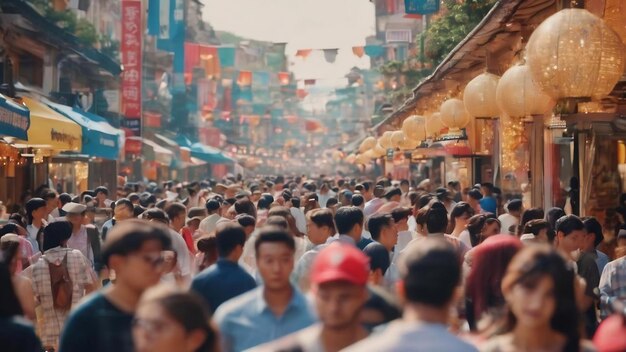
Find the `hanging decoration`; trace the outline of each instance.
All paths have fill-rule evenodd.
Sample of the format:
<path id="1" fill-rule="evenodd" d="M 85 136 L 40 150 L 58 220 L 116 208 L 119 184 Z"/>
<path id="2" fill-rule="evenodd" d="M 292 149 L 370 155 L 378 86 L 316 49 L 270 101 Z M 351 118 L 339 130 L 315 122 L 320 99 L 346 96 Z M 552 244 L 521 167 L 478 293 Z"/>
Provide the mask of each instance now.
<path id="1" fill-rule="evenodd" d="M 425 119 L 421 116 L 416 115 L 412 115 L 403 121 L 402 130 L 407 138 L 413 140 L 420 141 L 424 140 L 426 136 L 425 125 Z"/>
<path id="2" fill-rule="evenodd" d="M 527 45 L 527 61 L 533 78 L 546 93 L 555 100 L 563 98 L 588 98 L 599 99 L 609 94 L 624 72 L 625 58 L 625 50 L 620 38 L 602 19 L 583 9 L 569 8 L 560 11 L 543 21 L 532 34 Z"/>
<path id="3" fill-rule="evenodd" d="M 304 82 L 305 86 L 314 85 L 316 84 L 316 80 L 314 79 L 305 79 Z"/>
<path id="4" fill-rule="evenodd" d="M 252 83 L 252 72 L 250 71 L 240 71 L 238 76 L 237 83 L 238 85 L 243 86 L 250 86 Z"/>
<path id="5" fill-rule="evenodd" d="M 354 46 L 356 47 L 352 47 L 352 50 L 353 54 L 359 58 L 363 57 L 364 53 L 365 55 L 364 47 L 362 46 Z"/>
<path id="6" fill-rule="evenodd" d="M 478 118 L 494 118 L 500 115 L 500 111 L 496 102 L 496 91 L 500 77 L 490 73 L 486 72 L 477 76 L 466 85 L 463 95 L 463 103 L 469 115 Z"/>
<path id="7" fill-rule="evenodd" d="M 380 144 L 380 146 L 386 149 L 392 148 L 391 136 L 393 132 L 391 131 L 387 131 L 383 133 L 383 134 L 378 140 L 378 144 Z"/>
<path id="8" fill-rule="evenodd" d="M 460 130 L 464 128 L 468 125 L 470 121 L 470 117 L 465 108 L 465 106 L 461 100 L 456 98 L 446 100 L 441 106 L 440 109 L 440 117 L 443 124 L 449 128 L 449 134 L 460 134 Z"/>
<path id="9" fill-rule="evenodd" d="M 303 59 L 305 59 L 311 54 L 312 50 L 313 49 L 298 49 L 295 55 L 296 57 L 300 57 Z"/>
<path id="10" fill-rule="evenodd" d="M 369 56 L 371 58 L 376 58 L 380 57 L 385 54 L 385 49 L 383 46 L 379 45 L 365 45 L 364 50 L 365 54 Z"/>
<path id="11" fill-rule="evenodd" d="M 223 67 L 233 67 L 235 64 L 235 47 L 229 47 L 223 46 L 225 47 L 218 47 L 218 53 L 220 65 Z"/>
<path id="12" fill-rule="evenodd" d="M 401 131 L 393 131 L 390 138 L 391 143 L 391 147 L 394 149 L 399 149 L 402 144 L 405 137 L 404 133 Z"/>
<path id="13" fill-rule="evenodd" d="M 289 84 L 290 82 L 290 73 L 288 72 L 279 72 L 278 75 L 279 83 L 284 86 Z"/>
<path id="14" fill-rule="evenodd" d="M 296 96 L 300 99 L 305 99 L 308 94 L 308 92 L 304 89 L 297 89 L 296 92 Z"/>
<path id="15" fill-rule="evenodd" d="M 386 155 L 386 149 L 381 146 L 377 140 L 376 144 L 372 150 L 374 155 L 378 158 L 379 158 Z"/>
<path id="16" fill-rule="evenodd" d="M 377 142 L 375 138 L 370 136 L 370 137 L 365 138 L 361 143 L 359 147 L 359 152 L 361 153 L 365 153 L 366 151 L 374 148 Z"/>
<path id="17" fill-rule="evenodd" d="M 441 121 L 440 112 L 436 112 L 431 114 L 425 118 L 425 126 L 426 136 L 432 138 L 437 138 L 441 133 L 441 132 L 445 127 Z"/>
<path id="18" fill-rule="evenodd" d="M 554 105 L 554 101 L 542 91 L 540 87 L 533 81 L 529 67 L 526 65 L 515 65 L 508 69 L 500 79 L 496 92 L 496 101 L 499 108 L 502 112 L 510 116 L 523 117 L 538 114 L 544 114 L 551 110 Z"/>
<path id="19" fill-rule="evenodd" d="M 340 49 L 323 49 L 324 56 L 327 63 L 334 63 L 338 54 L 338 50 Z"/>

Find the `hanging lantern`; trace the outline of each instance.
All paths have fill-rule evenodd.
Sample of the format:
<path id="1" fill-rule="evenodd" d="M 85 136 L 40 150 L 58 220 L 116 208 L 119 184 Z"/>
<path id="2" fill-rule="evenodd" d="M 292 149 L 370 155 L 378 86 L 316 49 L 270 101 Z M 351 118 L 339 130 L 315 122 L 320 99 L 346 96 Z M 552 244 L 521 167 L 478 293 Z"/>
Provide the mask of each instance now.
<path id="1" fill-rule="evenodd" d="M 363 154 L 358 154 L 355 159 L 355 163 L 361 165 L 365 165 L 369 163 L 371 159 L 366 156 Z"/>
<path id="2" fill-rule="evenodd" d="M 377 157 L 377 156 L 373 150 L 371 149 L 362 154 L 366 157 L 368 161 L 371 160 L 376 159 Z"/>
<path id="3" fill-rule="evenodd" d="M 393 131 L 391 137 L 391 147 L 394 149 L 398 149 L 405 138 L 405 137 L 404 133 L 401 131 Z"/>
<path id="4" fill-rule="evenodd" d="M 376 145 L 377 141 L 375 138 L 370 136 L 370 137 L 365 138 L 362 142 L 359 148 L 359 152 L 361 153 L 365 153 L 367 151 L 371 149 Z"/>
<path id="5" fill-rule="evenodd" d="M 416 148 L 421 144 L 421 140 L 408 139 L 405 135 L 405 137 L 401 142 L 399 146 L 400 151 L 401 150 L 412 150 Z"/>
<path id="6" fill-rule="evenodd" d="M 346 157 L 346 162 L 350 164 L 354 164 L 357 156 L 355 155 L 357 154 L 352 153 L 350 154 Z"/>
<path id="7" fill-rule="evenodd" d="M 278 75 L 278 77 L 280 85 L 284 86 L 289 84 L 290 82 L 290 73 L 288 72 L 279 72 Z"/>
<path id="8" fill-rule="evenodd" d="M 526 65 L 515 65 L 508 69 L 500 79 L 496 93 L 497 103 L 502 112 L 510 116 L 523 117 L 536 114 L 544 114 L 551 110 L 554 105 L 554 101 L 547 95 L 542 90 L 532 79 L 529 67 Z"/>
<path id="9" fill-rule="evenodd" d="M 533 78 L 545 92 L 555 100 L 562 98 L 584 98 L 589 97 L 597 99 L 608 95 L 623 74 L 625 62 L 624 47 L 619 36 L 598 17 L 584 9 L 571 8 L 562 10 L 551 16 L 539 25 L 532 34 L 527 45 L 527 62 Z"/>
<path id="10" fill-rule="evenodd" d="M 440 112 L 436 112 L 425 118 L 425 129 L 427 137 L 437 137 L 441 134 L 441 130 L 445 128 L 445 127 L 441 121 Z"/>
<path id="11" fill-rule="evenodd" d="M 471 116 L 479 118 L 493 118 L 499 116 L 500 111 L 499 110 L 496 101 L 496 90 L 500 77 L 490 73 L 486 72 L 477 76 L 466 85 L 463 96 L 463 102 L 466 110 L 469 114 Z"/>
<path id="12" fill-rule="evenodd" d="M 387 131 L 383 133 L 383 135 L 379 138 L 378 142 L 382 147 L 386 149 L 393 148 L 391 138 L 393 132 L 389 131 Z"/>
<path id="13" fill-rule="evenodd" d="M 378 158 L 383 156 L 386 155 L 386 149 L 384 148 L 377 142 L 375 146 L 372 150 L 374 155 Z"/>
<path id="14" fill-rule="evenodd" d="M 425 127 L 425 119 L 421 116 L 416 115 L 412 115 L 403 121 L 402 128 L 402 132 L 404 132 L 405 136 L 410 139 L 419 141 L 424 140 L 426 136 Z"/>
<path id="15" fill-rule="evenodd" d="M 449 128 L 449 132 L 453 133 L 457 133 L 463 128 L 467 126 L 470 121 L 470 117 L 467 112 L 463 103 L 460 99 L 453 98 L 447 100 L 442 104 L 440 108 L 441 120 L 442 123 Z"/>

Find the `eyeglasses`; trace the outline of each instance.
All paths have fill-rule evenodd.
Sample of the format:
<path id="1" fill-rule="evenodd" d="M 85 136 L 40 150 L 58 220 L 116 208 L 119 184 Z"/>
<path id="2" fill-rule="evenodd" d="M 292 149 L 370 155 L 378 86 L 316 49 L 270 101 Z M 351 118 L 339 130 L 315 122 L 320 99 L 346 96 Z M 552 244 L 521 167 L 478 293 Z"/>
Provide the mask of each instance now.
<path id="1" fill-rule="evenodd" d="M 149 253 L 137 254 L 138 258 L 139 257 L 148 264 L 155 268 L 159 267 L 163 265 L 165 260 L 165 256 L 163 252 L 152 252 L 154 253 Z"/>
<path id="2" fill-rule="evenodd" d="M 141 329 L 149 335 L 153 336 L 156 334 L 161 333 L 168 324 L 167 322 L 152 319 L 148 319 L 134 318 L 132 321 L 132 325 L 133 329 Z"/>

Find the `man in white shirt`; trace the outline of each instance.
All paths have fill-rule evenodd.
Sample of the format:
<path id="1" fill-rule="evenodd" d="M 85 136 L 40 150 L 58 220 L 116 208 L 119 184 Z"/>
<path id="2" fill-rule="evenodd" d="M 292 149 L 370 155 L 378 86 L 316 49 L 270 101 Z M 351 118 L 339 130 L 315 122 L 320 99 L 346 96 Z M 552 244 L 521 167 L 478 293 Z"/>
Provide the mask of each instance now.
<path id="1" fill-rule="evenodd" d="M 523 211 L 523 204 L 522 200 L 518 199 L 510 200 L 506 206 L 507 213 L 500 215 L 498 218 L 501 224 L 501 228 L 503 233 L 508 233 L 512 235 L 516 234 L 516 229 L 519 224 L 521 215 Z"/>
<path id="2" fill-rule="evenodd" d="M 365 203 L 365 206 L 363 212 L 366 218 L 368 217 L 376 212 L 385 202 L 384 196 L 385 192 L 384 187 L 380 186 L 376 186 L 374 189 L 374 198 L 369 201 Z"/>
<path id="3" fill-rule="evenodd" d="M 406 247 L 409 242 L 417 237 L 417 233 L 409 230 L 409 226 L 408 222 L 410 217 L 413 213 L 411 208 L 405 207 L 400 207 L 395 209 L 391 212 L 395 225 L 396 229 L 398 232 L 398 237 L 397 244 L 394 250 L 394 253 L 400 253 Z"/>
<path id="4" fill-rule="evenodd" d="M 207 236 L 215 232 L 216 225 L 219 220 L 222 219 L 222 204 L 216 197 L 207 201 L 206 205 L 205 205 L 209 215 L 204 219 L 200 222 L 199 230 L 203 232 L 203 236 Z"/>

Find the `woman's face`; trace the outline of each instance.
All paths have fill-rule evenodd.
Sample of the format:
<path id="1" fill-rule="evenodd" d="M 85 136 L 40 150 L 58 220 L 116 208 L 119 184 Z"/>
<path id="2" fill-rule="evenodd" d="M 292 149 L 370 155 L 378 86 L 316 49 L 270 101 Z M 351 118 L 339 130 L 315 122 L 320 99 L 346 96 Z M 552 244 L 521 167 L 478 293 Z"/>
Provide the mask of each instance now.
<path id="1" fill-rule="evenodd" d="M 466 213 L 465 213 L 460 216 L 455 218 L 455 221 L 456 227 L 463 228 L 464 228 L 467 226 L 470 216 Z"/>
<path id="2" fill-rule="evenodd" d="M 512 312 L 517 320 L 517 324 L 527 328 L 537 328 L 549 326 L 552 317 L 556 308 L 556 302 L 554 294 L 554 282 L 552 278 L 547 275 L 543 275 L 542 277 L 531 284 L 519 283 L 514 285 L 505 295 L 506 300 L 509 305 Z"/>
<path id="3" fill-rule="evenodd" d="M 168 313 L 157 302 L 141 303 L 137 310 L 134 324 L 133 325 L 133 337 L 136 351 L 141 352 L 155 352 L 178 351 L 191 352 L 196 350 L 202 342 L 193 334 L 187 333 L 182 325 L 178 322 L 170 317 Z"/>
<path id="4" fill-rule="evenodd" d="M 486 224 L 483 228 L 482 232 L 484 237 L 487 238 L 491 236 L 496 235 L 500 233 L 500 225 L 496 222 L 494 222 L 490 224 Z"/>

